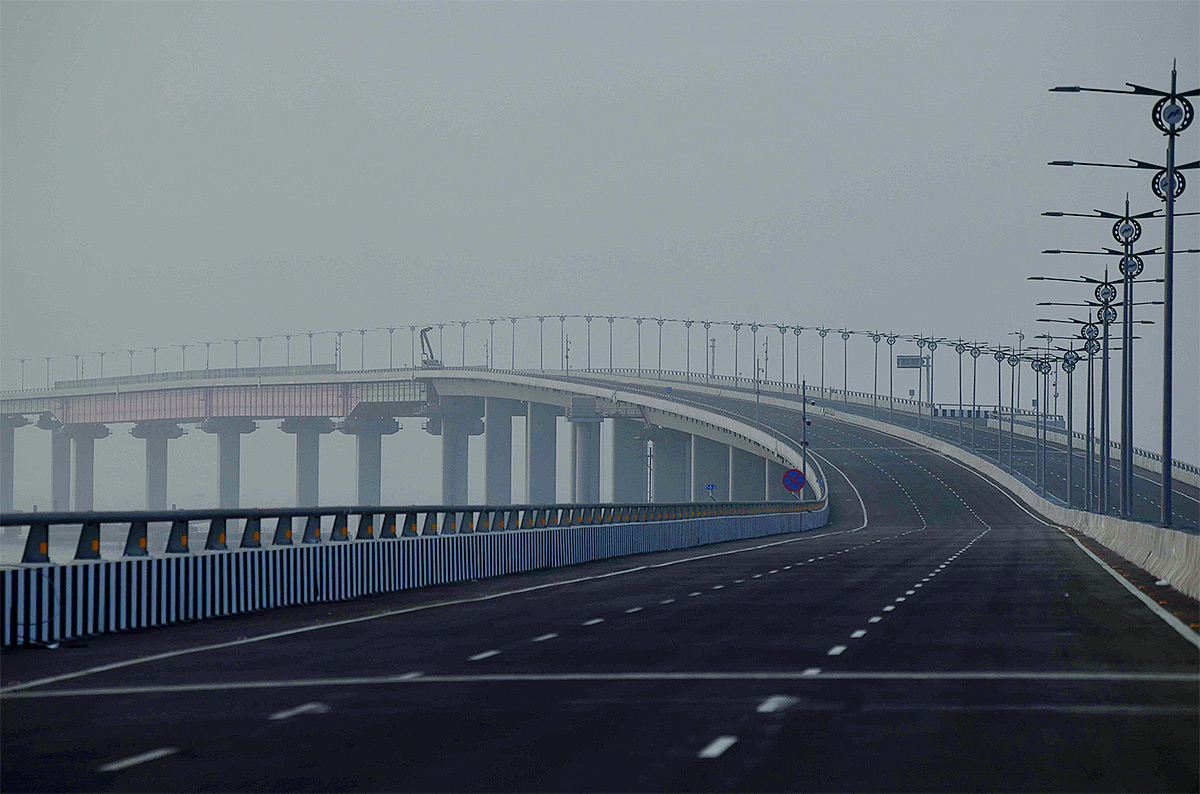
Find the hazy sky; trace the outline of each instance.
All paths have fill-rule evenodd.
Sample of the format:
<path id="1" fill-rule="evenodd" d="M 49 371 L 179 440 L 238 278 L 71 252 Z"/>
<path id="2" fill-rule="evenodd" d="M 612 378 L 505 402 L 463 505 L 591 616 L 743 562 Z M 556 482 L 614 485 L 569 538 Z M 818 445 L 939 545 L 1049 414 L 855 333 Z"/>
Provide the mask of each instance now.
<path id="1" fill-rule="evenodd" d="M 18 359 L 299 332 L 560 312 L 732 319 L 874 328 L 994 341 L 1018 327 L 1030 335 L 1066 327 L 1038 326 L 1038 299 L 1083 300 L 1084 287 L 1032 285 L 1028 274 L 1100 275 L 1100 257 L 1049 257 L 1041 249 L 1112 246 L 1107 222 L 1039 217 L 1044 210 L 1119 209 L 1128 190 L 1137 212 L 1162 206 L 1149 191 L 1149 172 L 1049 168 L 1048 159 L 1165 161 L 1165 141 L 1151 125 L 1149 98 L 1047 93 L 1052 84 L 1167 86 L 1172 57 L 1179 59 L 1181 89 L 1200 86 L 1200 3 L 216 3 L 25 3 L 0 2 L 0 369 L 6 389 L 18 386 Z M 1200 460 L 1198 256 L 1177 262 L 1176 451 L 1185 460 Z M 385 442 L 385 500 L 436 500 L 437 442 L 412 425 Z M 243 504 L 291 501 L 292 439 L 268 426 L 244 440 Z M 119 426 L 97 446 L 97 506 L 137 506 L 142 500 L 141 443 Z M 172 446 L 171 502 L 198 503 L 215 495 L 215 438 L 194 431 Z M 1161 325 L 1140 329 L 1137 442 L 1159 449 Z M 46 434 L 18 430 L 18 506 L 49 502 Z M 343 502 L 353 493 L 353 439 L 335 435 L 324 442 L 322 499 Z M 850 385 L 869 386 L 869 342 L 853 340 Z M 1200 123 L 1181 137 L 1179 162 L 1200 156 Z M 1197 247 L 1200 224 L 1188 217 L 1177 226 L 1177 246 Z M 385 334 L 372 337 L 367 364 L 386 365 Z M 815 378 L 815 337 L 804 336 L 802 371 Z M 1193 171 L 1180 209 L 1197 210 L 1200 175 Z M 1144 246 L 1162 245 L 1162 222 L 1150 221 Z M 27 383 L 44 384 L 44 361 L 27 365 Z M 54 378 L 68 378 L 75 362 L 56 359 Z M 159 355 L 165 368 L 178 367 L 178 349 Z M 830 359 L 829 380 L 841 380 L 840 355 Z M 1161 275 L 1161 258 L 1148 258 L 1147 276 Z M 1160 287 L 1145 285 L 1138 298 L 1159 298 Z M 408 332 L 396 337 L 407 362 Z"/>

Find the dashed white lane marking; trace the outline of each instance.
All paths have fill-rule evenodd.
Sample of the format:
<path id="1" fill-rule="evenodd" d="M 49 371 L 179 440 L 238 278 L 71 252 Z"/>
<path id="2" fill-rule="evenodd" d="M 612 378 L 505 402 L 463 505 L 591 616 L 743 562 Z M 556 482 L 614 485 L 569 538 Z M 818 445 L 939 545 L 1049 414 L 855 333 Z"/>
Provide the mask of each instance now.
<path id="1" fill-rule="evenodd" d="M 736 579 L 738 580 L 734 580 L 734 582 L 739 584 L 741 583 L 745 583 L 746 580 L 742 579 Z"/>
<path id="2" fill-rule="evenodd" d="M 918 588 L 923 587 L 923 583 L 916 583 L 915 585 L 914 583 L 914 588 Z"/>
<path id="3" fill-rule="evenodd" d="M 716 590 L 723 589 L 724 585 L 717 584 L 712 587 L 713 590 Z"/>
<path id="4" fill-rule="evenodd" d="M 902 602 L 906 601 L 906 597 L 901 596 L 903 597 L 898 597 L 894 600 L 897 602 Z"/>
<path id="5" fill-rule="evenodd" d="M 543 642 L 558 637 L 558 633 L 549 633 L 533 638 L 532 642 Z"/>
<path id="6" fill-rule="evenodd" d="M 698 757 L 707 759 L 710 758 L 718 758 L 727 750 L 737 742 L 737 737 L 733 736 L 719 736 L 699 752 Z"/>
<path id="7" fill-rule="evenodd" d="M 844 645 L 837 645 L 830 649 L 827 653 L 827 655 L 834 656 L 841 655 L 848 647 Z"/>
<path id="8" fill-rule="evenodd" d="M 821 668 L 806 668 L 802 673 L 803 676 L 815 676 L 821 673 Z"/>
<path id="9" fill-rule="evenodd" d="M 771 570 L 767 573 L 771 574 L 775 574 L 779 572 L 778 569 L 774 569 L 776 570 Z"/>
<path id="10" fill-rule="evenodd" d="M 869 618 L 868 622 L 871 623 L 878 623 L 883 619 L 879 616 L 874 616 L 870 618 Z"/>
<path id="11" fill-rule="evenodd" d="M 637 612 L 642 611 L 643 607 L 632 607 L 625 610 L 625 614 L 632 614 Z"/>
<path id="12" fill-rule="evenodd" d="M 806 561 L 809 563 L 811 563 L 815 561 L 813 560 L 815 559 L 811 558 Z"/>
<path id="13" fill-rule="evenodd" d="M 143 763 L 165 757 L 174 754 L 178 752 L 177 748 L 159 748 L 144 753 L 109 763 L 99 767 L 99 771 L 104 772 L 110 772 L 117 771 Z"/>
<path id="14" fill-rule="evenodd" d="M 469 657 L 468 661 L 478 661 L 492 657 L 500 654 L 500 650 L 489 650 Z"/>
<path id="15" fill-rule="evenodd" d="M 584 622 L 582 625 L 587 626 L 597 625 L 598 624 L 604 622 L 604 618 L 595 618 Z"/>
<path id="16" fill-rule="evenodd" d="M 894 605 L 890 605 L 883 607 L 883 611 L 892 611 L 896 608 L 895 607 Z"/>
<path id="17" fill-rule="evenodd" d="M 754 579 L 758 579 L 762 577 L 762 574 L 756 574 L 751 577 Z"/>
<path id="18" fill-rule="evenodd" d="M 860 638 L 866 635 L 866 631 L 861 629 L 855 631 L 851 634 L 851 638 L 854 639 Z"/>
<path id="19" fill-rule="evenodd" d="M 798 702 L 796 698 L 780 695 L 776 695 L 768 698 L 758 705 L 756 711 L 759 713 L 773 713 L 782 711 Z"/>
<path id="20" fill-rule="evenodd" d="M 284 720 L 300 714 L 309 713 L 323 714 L 330 712 L 330 707 L 323 703 L 315 702 L 311 702 L 286 710 L 269 715 L 268 719 L 273 720 Z"/>
<path id="21" fill-rule="evenodd" d="M 659 602 L 660 605 L 667 605 L 675 602 L 675 599 L 671 598 L 666 598 L 668 599 L 664 599 Z"/>
<path id="22" fill-rule="evenodd" d="M 696 597 L 701 595 L 701 593 L 697 591 L 693 591 L 695 592 L 688 593 L 689 597 Z"/>
<path id="23" fill-rule="evenodd" d="M 907 592 L 906 590 L 906 595 L 915 595 L 915 590 L 908 590 Z"/>

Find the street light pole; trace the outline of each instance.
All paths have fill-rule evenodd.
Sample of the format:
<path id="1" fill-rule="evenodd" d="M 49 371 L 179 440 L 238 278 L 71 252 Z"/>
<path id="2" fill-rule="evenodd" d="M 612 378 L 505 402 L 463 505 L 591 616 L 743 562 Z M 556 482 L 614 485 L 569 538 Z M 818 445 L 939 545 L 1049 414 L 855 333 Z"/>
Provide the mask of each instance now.
<path id="1" fill-rule="evenodd" d="M 734 340 L 733 344 L 734 352 L 734 384 L 736 388 L 740 379 L 740 371 L 738 365 L 738 333 L 743 323 L 733 323 Z"/>
<path id="2" fill-rule="evenodd" d="M 539 370 L 544 372 L 544 326 L 545 316 L 538 316 L 539 326 Z"/>
<path id="3" fill-rule="evenodd" d="M 841 332 L 841 337 L 843 341 L 844 353 L 843 378 L 843 411 L 848 413 L 848 340 L 850 336 L 849 332 L 843 329 Z"/>
<path id="4" fill-rule="evenodd" d="M 871 336 L 874 344 L 873 379 L 873 418 L 877 419 L 878 409 L 878 362 L 879 344 L 881 340 L 881 335 L 877 332 Z"/>
<path id="5" fill-rule="evenodd" d="M 888 352 L 889 374 L 889 422 L 894 422 L 894 347 L 897 337 L 894 335 L 888 335 L 887 340 L 889 347 Z"/>
<path id="6" fill-rule="evenodd" d="M 802 330 L 801 326 L 795 326 L 793 330 L 795 338 L 795 371 L 797 386 L 799 392 L 801 387 L 800 364 L 800 338 Z"/>
<path id="7" fill-rule="evenodd" d="M 971 450 L 972 454 L 976 454 L 977 446 L 976 431 L 978 407 L 977 398 L 977 371 L 978 359 L 981 354 L 981 349 L 974 343 L 971 349 L 972 365 L 972 414 L 971 437 Z"/>

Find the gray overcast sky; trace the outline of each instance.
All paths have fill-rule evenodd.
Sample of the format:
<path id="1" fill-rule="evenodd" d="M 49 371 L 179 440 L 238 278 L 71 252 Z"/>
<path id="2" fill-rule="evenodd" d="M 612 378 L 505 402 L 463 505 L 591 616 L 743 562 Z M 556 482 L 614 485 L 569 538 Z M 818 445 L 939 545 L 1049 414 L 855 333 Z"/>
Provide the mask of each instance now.
<path id="1" fill-rule="evenodd" d="M 0 2 L 0 330 L 3 383 L 17 386 L 17 358 L 324 329 L 370 327 L 514 314 L 586 312 L 841 325 L 992 340 L 1015 328 L 1038 334 L 1039 298 L 1081 299 L 1083 289 L 1032 285 L 1027 274 L 1099 274 L 1098 258 L 1041 257 L 1043 248 L 1090 248 L 1113 244 L 1104 222 L 1039 217 L 1043 210 L 1117 209 L 1129 190 L 1135 211 L 1155 208 L 1147 172 L 1048 168 L 1048 159 L 1163 161 L 1165 142 L 1151 125 L 1149 99 L 1047 93 L 1054 84 L 1167 86 L 1172 57 L 1179 59 L 1181 89 L 1200 86 L 1200 3 L 195 3 L 26 3 Z M 1200 460 L 1197 417 L 1200 268 L 1194 255 L 1177 265 L 1177 454 Z M 278 477 L 249 474 L 253 462 L 291 473 L 290 437 L 262 430 L 246 440 L 244 503 L 291 499 Z M 1138 445 L 1158 450 L 1161 326 L 1145 326 L 1138 368 Z M 214 492 L 213 439 L 195 432 L 172 448 L 172 502 Z M 98 475 L 98 506 L 141 502 L 140 446 L 121 429 L 97 448 L 129 471 Z M 436 484 L 413 459 L 437 453 L 434 440 L 410 429 L 391 439 L 397 500 L 436 499 Z M 18 503 L 49 500 L 44 436 L 19 430 Z M 869 386 L 869 343 L 856 339 L 850 385 Z M 354 476 L 327 464 L 321 491 L 337 501 Z M 1179 161 L 1197 160 L 1200 124 L 1181 137 Z M 1181 219 L 1177 245 L 1197 247 L 1200 223 Z M 351 461 L 349 438 L 328 441 L 333 460 Z M 816 340 L 805 337 L 803 371 L 814 378 Z M 1148 222 L 1143 242 L 1161 246 L 1162 222 Z M 1181 210 L 1196 210 L 1200 176 L 1181 200 Z M 68 378 L 74 362 L 56 361 L 56 377 Z M 29 364 L 28 381 L 44 383 L 44 370 Z"/>

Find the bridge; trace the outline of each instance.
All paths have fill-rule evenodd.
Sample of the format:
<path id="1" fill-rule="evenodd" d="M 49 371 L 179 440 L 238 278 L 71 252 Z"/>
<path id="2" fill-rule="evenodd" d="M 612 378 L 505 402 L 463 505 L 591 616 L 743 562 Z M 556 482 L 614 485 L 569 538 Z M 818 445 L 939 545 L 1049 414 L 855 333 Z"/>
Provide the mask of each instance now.
<path id="1" fill-rule="evenodd" d="M 636 365 L 554 370 L 466 364 L 455 367 L 345 370 L 343 363 L 183 371 L 69 381 L 0 396 L 6 443 L 5 496 L 12 505 L 13 433 L 49 432 L 53 510 L 4 513 L 4 784 L 24 790 L 162 790 L 166 776 L 189 789 L 299 788 L 396 790 L 665 789 L 1188 789 L 1197 780 L 1197 731 L 1200 471 L 1176 465 L 1174 528 L 1155 526 L 1160 461 L 1138 450 L 1128 518 L 1115 503 L 1095 510 L 1102 479 L 1119 492 L 1119 445 L 1106 448 L 1047 411 L 911 399 L 794 379 L 641 367 Z M 382 505 L 381 438 L 409 416 L 441 440 L 442 505 Z M 296 440 L 295 507 L 270 509 L 239 505 L 240 436 L 274 422 Z M 94 444 L 122 423 L 146 441 L 146 511 L 93 511 Z M 167 446 L 186 423 L 218 435 L 219 506 L 197 510 L 166 510 Z M 345 506 L 317 506 L 320 436 L 337 430 L 357 437 L 357 501 Z M 468 504 L 466 452 L 476 435 L 484 445 L 485 504 Z M 512 453 L 525 443 L 528 504 L 513 504 Z M 570 460 L 555 461 L 559 428 L 570 434 Z M 805 472 L 802 491 L 783 487 L 788 469 Z M 554 503 L 562 470 L 567 472 L 570 501 Z M 526 439 L 514 438 L 512 417 L 525 416 Z"/>

